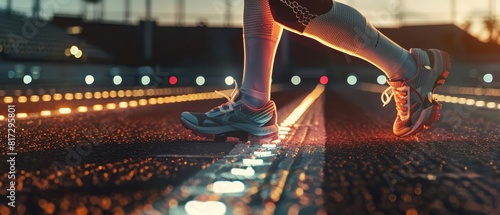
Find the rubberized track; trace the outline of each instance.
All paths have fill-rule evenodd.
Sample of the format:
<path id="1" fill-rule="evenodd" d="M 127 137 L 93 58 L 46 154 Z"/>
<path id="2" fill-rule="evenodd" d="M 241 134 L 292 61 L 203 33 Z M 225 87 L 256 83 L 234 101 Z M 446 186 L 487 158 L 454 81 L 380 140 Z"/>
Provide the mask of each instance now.
<path id="1" fill-rule="evenodd" d="M 391 128 L 395 113 L 394 107 L 381 108 L 379 94 L 343 88 L 329 89 L 313 104 L 296 125 L 293 138 L 300 139 L 300 144 L 295 146 L 283 142 L 279 152 L 294 151 L 293 156 L 281 155 L 291 159 L 281 197 L 271 205 L 261 201 L 247 202 L 251 209 L 228 204 L 228 213 L 249 213 L 256 208 L 270 209 L 277 214 L 316 214 L 500 214 L 500 135 L 500 116 L 498 110 L 465 108 L 458 104 L 444 104 L 441 120 L 430 129 L 414 137 L 402 139 L 392 135 Z M 18 140 L 17 174 L 19 178 L 16 214 L 91 214 L 168 213 L 170 207 L 183 207 L 181 201 L 174 201 L 170 198 L 180 184 L 215 163 L 235 148 L 235 143 L 217 143 L 194 136 L 182 127 L 177 118 L 183 110 L 206 111 L 224 100 L 209 100 L 142 107 L 134 109 L 108 111 L 22 120 L 17 125 L 22 131 Z M 284 119 L 313 88 L 296 91 L 286 91 L 273 94 L 278 106 L 280 119 Z M 6 199 L 1 198 L 0 212 L 7 212 Z M 3 189 L 8 181 L 5 174 L 1 181 Z M 0 169 L 8 169 L 6 162 L 1 162 Z M 0 194 L 5 197 L 7 190 L 1 189 Z M 0 129 L 0 135 L 5 136 L 5 131 Z"/>

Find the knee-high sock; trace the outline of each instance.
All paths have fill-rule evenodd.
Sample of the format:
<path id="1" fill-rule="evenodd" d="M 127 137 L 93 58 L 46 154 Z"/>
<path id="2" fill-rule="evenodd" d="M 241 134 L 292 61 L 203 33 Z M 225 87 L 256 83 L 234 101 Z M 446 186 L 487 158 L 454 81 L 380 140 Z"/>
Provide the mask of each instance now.
<path id="1" fill-rule="evenodd" d="M 399 80 L 405 78 L 410 78 L 414 76 L 416 72 L 416 64 L 409 52 L 388 38 L 380 32 L 359 12 L 353 8 L 344 4 L 337 2 L 333 2 L 333 6 L 329 12 L 319 15 L 310 21 L 304 30 L 303 35 L 313 38 L 328 46 L 346 53 L 363 59 L 373 64 L 383 71 L 392 80 Z"/>
<path id="2" fill-rule="evenodd" d="M 270 98 L 271 79 L 274 60 L 275 55 L 282 31 L 282 27 L 274 22 L 269 6 L 268 0 L 244 0 L 244 15 L 243 30 L 245 57 L 244 71 L 241 89 L 243 95 L 242 99 L 250 105 L 256 108 L 265 104 Z"/>

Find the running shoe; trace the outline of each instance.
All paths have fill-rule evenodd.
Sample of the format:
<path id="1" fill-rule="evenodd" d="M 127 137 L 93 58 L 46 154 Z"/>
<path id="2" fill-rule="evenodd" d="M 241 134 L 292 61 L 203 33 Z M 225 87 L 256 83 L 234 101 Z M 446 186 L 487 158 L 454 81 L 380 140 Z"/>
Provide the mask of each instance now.
<path id="1" fill-rule="evenodd" d="M 448 76 L 451 66 L 449 55 L 444 51 L 433 49 L 427 50 L 414 48 L 409 51 L 415 60 L 417 65 L 417 70 L 416 74 L 413 78 L 406 80 L 388 80 L 390 86 L 382 94 L 381 99 L 385 107 L 390 102 L 393 96 L 396 103 L 397 116 L 393 126 L 393 131 L 396 136 L 401 137 L 407 137 L 415 134 L 419 132 L 424 128 L 428 129 L 434 121 L 438 120 L 440 115 L 441 104 L 432 97 L 435 89 L 443 84 Z"/>
<path id="2" fill-rule="evenodd" d="M 243 141 L 259 142 L 260 143 L 270 142 L 277 139 L 279 128 L 277 124 L 277 113 L 274 101 L 268 101 L 263 107 L 256 109 L 251 107 L 241 99 L 241 94 L 236 86 L 230 96 L 222 95 L 226 97 L 228 101 L 219 106 L 215 107 L 206 113 L 184 112 L 181 115 L 180 120 L 185 127 L 193 131 L 195 134 L 209 138 L 213 138 L 217 141 L 225 141 L 227 137 L 236 137 Z"/>

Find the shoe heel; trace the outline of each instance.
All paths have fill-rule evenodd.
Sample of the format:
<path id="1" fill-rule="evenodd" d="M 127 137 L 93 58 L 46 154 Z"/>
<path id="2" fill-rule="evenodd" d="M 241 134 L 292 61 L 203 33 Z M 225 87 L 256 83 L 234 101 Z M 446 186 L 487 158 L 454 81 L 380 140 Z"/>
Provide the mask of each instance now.
<path id="1" fill-rule="evenodd" d="M 423 128 L 425 129 L 429 129 L 433 123 L 434 122 L 440 119 L 440 115 L 439 111 L 442 109 L 442 105 L 438 102 L 437 101 L 433 101 L 433 108 L 430 116 L 428 120 L 423 123 Z"/>
<path id="2" fill-rule="evenodd" d="M 443 64 L 443 69 L 439 75 L 438 76 L 434 84 L 433 90 L 443 85 L 448 77 L 451 69 L 451 59 L 448 53 L 440 50 L 433 50 L 433 54 L 438 54 L 441 56 L 444 66 Z M 437 52 L 439 53 L 434 53 Z"/>

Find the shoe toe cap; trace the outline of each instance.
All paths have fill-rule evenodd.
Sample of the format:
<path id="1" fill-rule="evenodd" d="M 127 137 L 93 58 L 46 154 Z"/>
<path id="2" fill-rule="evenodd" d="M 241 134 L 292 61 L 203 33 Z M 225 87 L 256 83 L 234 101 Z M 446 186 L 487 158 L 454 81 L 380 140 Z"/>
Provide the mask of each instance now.
<path id="1" fill-rule="evenodd" d="M 196 125 L 198 125 L 198 118 L 189 112 L 184 112 L 181 114 L 181 118 L 182 118 L 187 121 Z"/>

